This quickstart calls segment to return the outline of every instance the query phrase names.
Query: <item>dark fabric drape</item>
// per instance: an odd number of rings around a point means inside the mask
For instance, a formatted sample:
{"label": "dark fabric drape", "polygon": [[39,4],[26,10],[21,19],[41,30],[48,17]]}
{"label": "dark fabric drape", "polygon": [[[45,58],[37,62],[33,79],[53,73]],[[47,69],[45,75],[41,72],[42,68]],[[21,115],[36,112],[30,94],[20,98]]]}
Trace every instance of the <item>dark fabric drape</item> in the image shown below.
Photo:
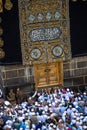
{"label": "dark fabric drape", "polygon": [[21,64],[22,59],[21,56],[22,58],[21,54],[20,37],[19,25],[19,21],[18,8],[18,1],[16,0],[17,1],[12,0],[13,6],[13,8],[9,11],[7,11],[3,6],[3,12],[4,13],[0,14],[0,16],[2,19],[1,25],[3,29],[3,33],[2,38],[4,42],[4,46],[2,47],[5,53],[5,57],[2,59],[0,59],[0,64]]}
{"label": "dark fabric drape", "polygon": [[71,37],[71,47],[72,55],[73,57],[78,56],[80,56],[87,55],[87,46],[86,48],[87,44],[87,14],[86,16],[87,10],[87,1],[83,2],[80,0],[76,1],[78,2],[73,2],[70,0],[70,5],[69,7],[70,11],[69,15],[70,13],[70,21]]}

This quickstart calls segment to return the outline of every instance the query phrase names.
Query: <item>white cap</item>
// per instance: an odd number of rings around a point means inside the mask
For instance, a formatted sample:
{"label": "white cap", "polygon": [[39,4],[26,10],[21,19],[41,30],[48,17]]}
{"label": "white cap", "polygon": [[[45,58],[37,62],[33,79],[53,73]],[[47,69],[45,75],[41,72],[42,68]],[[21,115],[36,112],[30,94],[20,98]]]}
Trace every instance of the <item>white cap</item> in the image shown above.
{"label": "white cap", "polygon": [[27,130],[29,127],[27,124],[26,126]]}
{"label": "white cap", "polygon": [[71,94],[73,94],[73,91],[71,91]]}
{"label": "white cap", "polygon": [[84,92],[84,95],[86,95],[86,92]]}
{"label": "white cap", "polygon": [[42,114],[46,114],[44,110],[42,113]]}
{"label": "white cap", "polygon": [[75,107],[78,108],[78,106]]}
{"label": "white cap", "polygon": [[77,98],[80,100],[81,100],[81,97]]}
{"label": "white cap", "polygon": [[51,107],[52,105],[50,102],[49,106]]}
{"label": "white cap", "polygon": [[84,125],[83,128],[86,130],[87,126]]}
{"label": "white cap", "polygon": [[31,112],[34,112],[34,109],[32,107]]}
{"label": "white cap", "polygon": [[75,124],[76,122],[76,120],[73,120],[72,119],[71,124]]}
{"label": "white cap", "polygon": [[81,119],[79,118],[78,116],[76,119],[77,121]]}
{"label": "white cap", "polygon": [[76,118],[75,114],[73,117],[74,118]]}
{"label": "white cap", "polygon": [[35,124],[32,124],[32,128],[35,129]]}
{"label": "white cap", "polygon": [[23,130],[23,128],[18,129],[21,130]]}
{"label": "white cap", "polygon": [[35,106],[38,106],[38,102],[35,102]]}
{"label": "white cap", "polygon": [[74,108],[72,108],[73,113],[75,111],[77,110]]}
{"label": "white cap", "polygon": [[53,123],[50,123],[50,126],[53,126]]}
{"label": "white cap", "polygon": [[56,127],[56,125],[53,125],[54,130]]}
{"label": "white cap", "polygon": [[83,119],[84,117],[85,116],[80,116],[80,119]]}
{"label": "white cap", "polygon": [[72,108],[72,105],[69,105],[70,108]]}
{"label": "white cap", "polygon": [[4,103],[7,107],[8,106],[12,104],[8,101],[4,101]]}
{"label": "white cap", "polygon": [[69,92],[69,88],[67,88],[67,92]]}
{"label": "white cap", "polygon": [[64,120],[60,119],[59,118],[59,122],[62,122]]}

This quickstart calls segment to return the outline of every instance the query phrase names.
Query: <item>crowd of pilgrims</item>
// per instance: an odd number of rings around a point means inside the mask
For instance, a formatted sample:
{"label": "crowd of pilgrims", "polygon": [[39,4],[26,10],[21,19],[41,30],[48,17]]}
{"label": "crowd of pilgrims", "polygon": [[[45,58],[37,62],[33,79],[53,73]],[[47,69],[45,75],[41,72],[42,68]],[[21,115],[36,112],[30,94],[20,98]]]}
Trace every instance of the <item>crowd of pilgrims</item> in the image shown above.
{"label": "crowd of pilgrims", "polygon": [[30,96],[26,99],[19,102],[12,102],[3,98],[3,93],[0,89],[0,130],[87,130],[87,91],[81,92],[75,92],[68,88],[64,89],[65,88],[58,89],[60,88],[49,88],[47,89],[43,89],[40,91],[35,91],[34,95],[32,96]]}

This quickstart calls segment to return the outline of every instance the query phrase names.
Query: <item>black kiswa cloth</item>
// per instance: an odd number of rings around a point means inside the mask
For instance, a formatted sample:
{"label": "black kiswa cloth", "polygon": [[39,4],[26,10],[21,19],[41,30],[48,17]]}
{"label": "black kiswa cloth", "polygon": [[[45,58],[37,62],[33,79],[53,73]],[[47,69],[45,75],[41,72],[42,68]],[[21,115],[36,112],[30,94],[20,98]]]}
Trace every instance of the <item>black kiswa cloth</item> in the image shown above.
{"label": "black kiswa cloth", "polygon": [[10,10],[6,10],[4,7],[4,2],[6,1],[3,1],[3,11],[0,15],[0,16],[2,20],[1,24],[0,24],[3,29],[3,34],[1,38],[3,39],[4,43],[3,47],[2,48],[5,53],[5,57],[1,59],[0,60],[0,64],[6,64],[4,65],[15,64],[21,64],[22,60],[21,50],[20,37],[20,32],[19,23],[19,19],[18,4],[18,0],[14,1],[15,0],[11,0],[11,1],[13,5],[12,9]]}

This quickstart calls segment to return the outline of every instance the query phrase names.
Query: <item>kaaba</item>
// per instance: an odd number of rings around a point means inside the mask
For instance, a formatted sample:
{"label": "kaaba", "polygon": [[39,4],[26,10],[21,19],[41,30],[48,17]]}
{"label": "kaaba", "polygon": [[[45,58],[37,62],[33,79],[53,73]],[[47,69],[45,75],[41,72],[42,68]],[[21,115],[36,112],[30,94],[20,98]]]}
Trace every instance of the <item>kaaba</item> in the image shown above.
{"label": "kaaba", "polygon": [[25,94],[32,90],[41,88],[46,87],[61,86],[74,88],[79,89],[84,89],[87,84],[87,49],[86,45],[87,41],[86,34],[87,36],[87,25],[86,27],[87,19],[86,15],[87,9],[87,1],[79,0],[74,1],[72,0],[25,0],[27,1],[21,0],[0,0],[0,69],[1,67],[0,74],[1,88],[6,90],[13,87],[15,90],[17,87],[21,87]]}

